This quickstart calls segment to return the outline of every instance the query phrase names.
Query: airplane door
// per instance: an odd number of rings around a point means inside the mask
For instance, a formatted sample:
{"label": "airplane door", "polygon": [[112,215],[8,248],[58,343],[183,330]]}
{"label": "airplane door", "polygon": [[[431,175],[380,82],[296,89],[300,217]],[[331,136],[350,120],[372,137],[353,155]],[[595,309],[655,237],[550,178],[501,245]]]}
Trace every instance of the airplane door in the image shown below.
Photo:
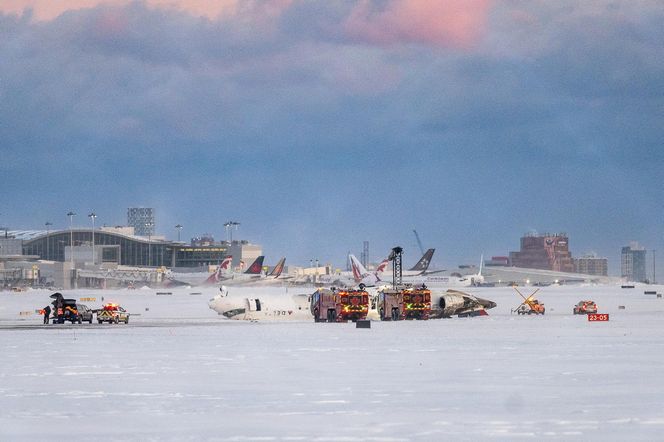
{"label": "airplane door", "polygon": [[259,299],[257,299],[247,298],[247,309],[250,311],[261,311],[261,303]]}

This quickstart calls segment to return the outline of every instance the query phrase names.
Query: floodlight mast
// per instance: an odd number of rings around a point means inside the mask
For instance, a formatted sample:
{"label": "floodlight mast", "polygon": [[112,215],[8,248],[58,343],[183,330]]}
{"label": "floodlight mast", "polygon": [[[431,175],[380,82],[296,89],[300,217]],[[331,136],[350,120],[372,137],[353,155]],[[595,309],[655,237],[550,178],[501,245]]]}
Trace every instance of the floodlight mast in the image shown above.
{"label": "floodlight mast", "polygon": [[70,219],[70,262],[73,269],[73,221],[73,217],[76,216],[76,212],[71,211],[67,213],[67,215]]}
{"label": "floodlight mast", "polygon": [[95,264],[95,252],[94,247],[95,243],[94,234],[95,224],[95,220],[97,216],[95,212],[92,212],[87,216],[91,219],[92,223],[92,231],[91,229],[92,235],[92,261],[93,267]]}
{"label": "floodlight mast", "polygon": [[402,285],[402,248],[398,246],[393,248],[388,258],[392,262],[393,266],[393,286],[395,290]]}
{"label": "floodlight mast", "polygon": [[241,223],[234,221],[229,221],[223,224],[226,230],[226,232],[227,240],[231,245],[233,240],[232,237],[232,230],[234,227],[236,231],[237,230],[239,225],[241,224]]}

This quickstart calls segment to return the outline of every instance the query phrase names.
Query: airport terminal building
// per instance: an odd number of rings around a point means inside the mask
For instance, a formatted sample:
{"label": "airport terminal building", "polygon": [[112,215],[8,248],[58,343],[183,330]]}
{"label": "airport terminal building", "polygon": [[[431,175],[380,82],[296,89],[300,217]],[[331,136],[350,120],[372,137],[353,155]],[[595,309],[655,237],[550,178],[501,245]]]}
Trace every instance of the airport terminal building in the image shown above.
{"label": "airport terminal building", "polygon": [[238,262],[249,262],[262,253],[260,246],[244,241],[198,243],[194,241],[190,243],[167,240],[162,237],[135,235],[133,227],[119,226],[94,229],[75,228],[66,230],[45,231],[39,230],[24,230],[4,231],[0,243],[0,287],[52,285],[65,288],[123,286],[130,284],[162,284],[168,269],[181,272],[210,272],[228,255],[232,254]]}
{"label": "airport terminal building", "polygon": [[7,233],[22,242],[22,254],[35,256],[42,260],[63,262],[70,261],[87,261],[101,264],[140,267],[201,267],[218,264],[227,253],[228,247],[223,245],[195,246],[184,243],[127,234],[120,229],[99,230],[83,229],[48,231],[16,231]]}

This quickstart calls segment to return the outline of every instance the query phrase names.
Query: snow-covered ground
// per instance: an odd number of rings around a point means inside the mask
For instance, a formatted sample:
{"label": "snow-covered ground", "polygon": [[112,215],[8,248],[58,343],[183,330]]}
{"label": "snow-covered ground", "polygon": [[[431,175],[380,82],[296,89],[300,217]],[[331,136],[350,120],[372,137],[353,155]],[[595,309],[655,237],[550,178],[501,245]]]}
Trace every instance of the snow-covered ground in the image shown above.
{"label": "snow-covered ground", "polygon": [[[518,316],[509,313],[521,300],[510,288],[469,289],[470,293],[498,302],[488,317],[387,323],[373,322],[370,329],[356,329],[354,324],[316,324],[312,322],[253,323],[224,320],[206,306],[215,290],[172,290],[173,295],[157,295],[152,290],[64,292],[66,298],[94,297],[85,304],[95,308],[108,301],[118,301],[134,314],[129,325],[90,325],[30,327],[42,323],[34,311],[48,304],[50,292],[0,293],[0,440],[43,440],[67,437],[88,440],[220,440],[301,441],[496,440],[662,440],[664,425],[664,300],[644,293],[644,289],[664,293],[664,287],[640,286],[632,290],[613,286],[579,287],[543,287],[536,297],[547,306],[546,316]],[[586,316],[572,316],[572,306],[581,299],[594,299],[602,313],[610,313],[610,322],[588,322]],[[284,290],[245,287],[229,290],[244,293]],[[289,294],[308,292],[304,289],[289,289]],[[524,296],[535,289],[523,287]]]}

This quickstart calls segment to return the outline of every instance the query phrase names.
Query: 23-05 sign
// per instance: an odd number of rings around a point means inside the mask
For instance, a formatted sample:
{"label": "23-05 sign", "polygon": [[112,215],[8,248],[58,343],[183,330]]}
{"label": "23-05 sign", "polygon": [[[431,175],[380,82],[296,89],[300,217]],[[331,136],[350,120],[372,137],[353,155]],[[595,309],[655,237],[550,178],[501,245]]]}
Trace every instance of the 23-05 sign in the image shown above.
{"label": "23-05 sign", "polygon": [[589,323],[590,322],[609,321],[609,314],[589,314],[587,315]]}

